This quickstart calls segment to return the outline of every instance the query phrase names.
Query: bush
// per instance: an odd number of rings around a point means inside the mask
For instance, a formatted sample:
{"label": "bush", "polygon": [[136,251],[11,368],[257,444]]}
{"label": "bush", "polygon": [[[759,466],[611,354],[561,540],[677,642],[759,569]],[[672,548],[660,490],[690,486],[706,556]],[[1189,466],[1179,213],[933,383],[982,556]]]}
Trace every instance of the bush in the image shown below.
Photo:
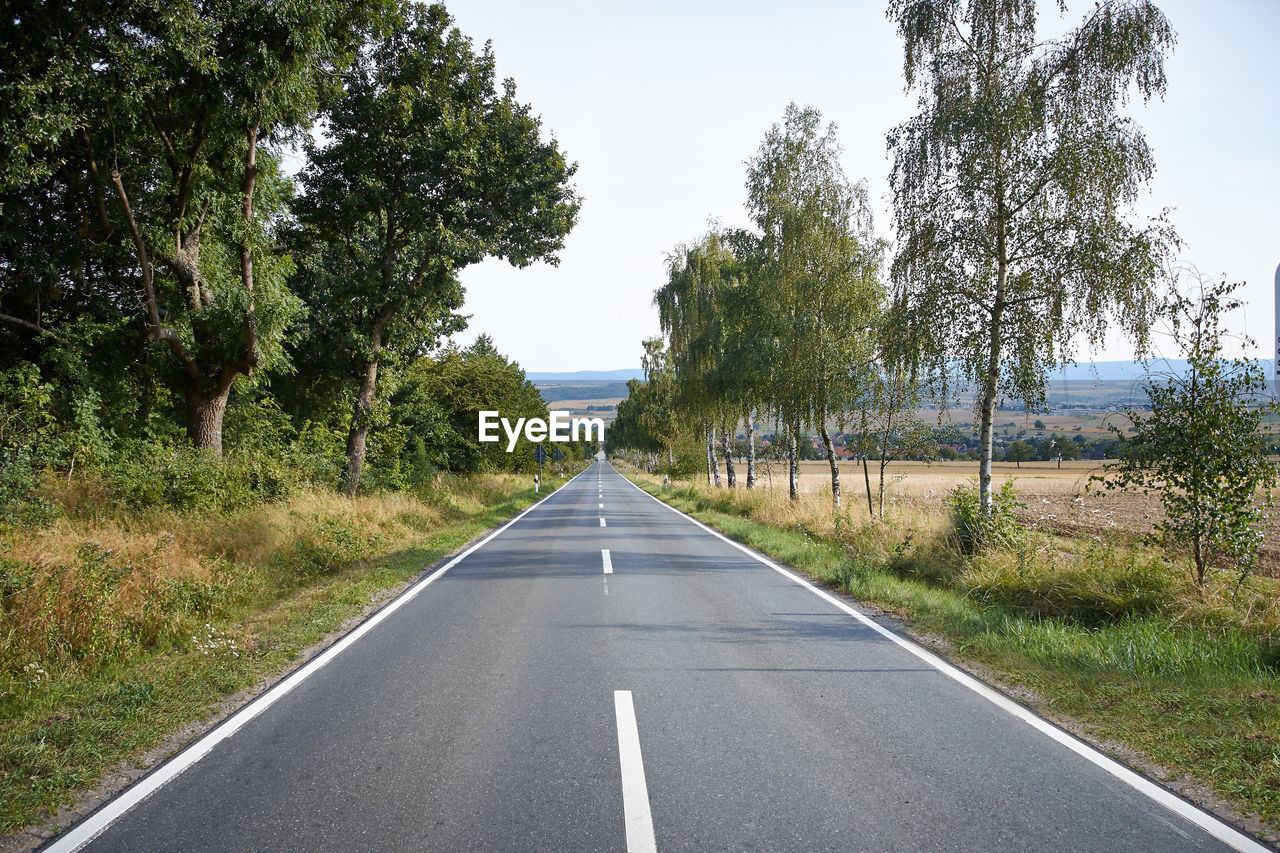
{"label": "bush", "polygon": [[58,508],[45,493],[43,474],[27,448],[0,452],[0,530],[46,524],[59,514]]}
{"label": "bush", "polygon": [[1012,480],[1006,480],[999,491],[993,494],[991,511],[989,515],[982,511],[978,490],[972,487],[958,486],[952,490],[947,500],[951,508],[955,532],[958,538],[961,552],[965,554],[974,554],[989,548],[1016,547],[1020,545],[1026,533],[1017,518],[1016,512],[1025,506],[1018,501]]}
{"label": "bush", "polygon": [[257,454],[225,459],[191,447],[134,443],[119,452],[108,474],[122,503],[134,510],[164,508],[182,511],[209,511],[232,510],[285,499],[295,492],[300,484],[298,472],[284,460]]}

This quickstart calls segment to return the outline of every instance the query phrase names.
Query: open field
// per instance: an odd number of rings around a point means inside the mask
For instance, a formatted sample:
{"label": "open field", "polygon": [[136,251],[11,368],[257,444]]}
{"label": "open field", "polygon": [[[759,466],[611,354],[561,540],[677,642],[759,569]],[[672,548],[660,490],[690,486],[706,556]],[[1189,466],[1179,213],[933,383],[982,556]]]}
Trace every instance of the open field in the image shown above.
{"label": "open field", "polygon": [[[1012,480],[1025,508],[1021,515],[1034,526],[1064,534],[1094,536],[1106,532],[1139,535],[1149,533],[1164,515],[1157,495],[1130,491],[1107,493],[1096,484],[1089,490],[1091,476],[1103,472],[1103,463],[1096,461],[1068,461],[1059,468],[1055,462],[1046,462],[994,463],[994,485],[997,489],[1007,480]],[[886,503],[943,509],[946,496],[954,487],[977,482],[977,462],[892,462],[886,469]],[[1269,519],[1258,573],[1280,577],[1280,514]],[[861,465],[847,461],[839,463],[842,489],[848,506],[865,506],[865,484]],[[800,484],[803,493],[830,494],[830,479],[826,461],[802,461]],[[786,493],[787,471],[785,463],[773,462],[771,480],[767,465],[758,472],[760,488]],[[879,490],[878,465],[874,461],[868,466],[873,494]],[[738,477],[745,479],[745,464],[738,466]]]}

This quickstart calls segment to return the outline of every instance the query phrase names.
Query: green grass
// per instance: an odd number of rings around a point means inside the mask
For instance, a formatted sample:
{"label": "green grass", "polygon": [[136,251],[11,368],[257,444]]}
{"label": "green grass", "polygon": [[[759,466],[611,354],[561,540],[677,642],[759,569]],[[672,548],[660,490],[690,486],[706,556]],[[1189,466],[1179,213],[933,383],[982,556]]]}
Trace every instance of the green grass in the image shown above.
{"label": "green grass", "polygon": [[[641,477],[642,487],[727,535],[801,571],[820,582],[901,617],[917,632],[945,638],[954,657],[982,664],[1000,683],[1030,688],[1041,697],[1043,711],[1082,722],[1093,739],[1119,741],[1175,772],[1198,779],[1241,811],[1255,815],[1274,832],[1280,831],[1280,654],[1273,616],[1278,588],[1273,579],[1255,579],[1243,590],[1194,591],[1159,555],[1122,544],[1066,542],[1055,538],[1027,539],[1020,548],[966,558],[942,535],[947,525],[908,517],[897,525],[848,523],[818,533],[811,518],[757,520],[769,512],[761,496],[684,487],[666,488]],[[1255,611],[1270,601],[1264,620]]]}
{"label": "green grass", "polygon": [[[0,832],[20,829],[97,783],[110,767],[144,753],[186,724],[206,719],[223,698],[293,666],[302,650],[324,639],[349,619],[448,554],[547,494],[512,485],[508,488],[443,490],[430,498],[429,512],[404,511],[372,533],[355,518],[299,519],[308,538],[288,541],[257,564],[220,563],[207,581],[165,580],[164,628],[143,642],[112,644],[110,653],[77,657],[64,651],[58,663],[38,663],[48,674],[25,668],[13,654],[0,676]],[[0,620],[0,638],[18,648],[11,612],[8,624]],[[117,624],[136,628],[137,619]],[[235,516],[226,523],[235,530]]]}

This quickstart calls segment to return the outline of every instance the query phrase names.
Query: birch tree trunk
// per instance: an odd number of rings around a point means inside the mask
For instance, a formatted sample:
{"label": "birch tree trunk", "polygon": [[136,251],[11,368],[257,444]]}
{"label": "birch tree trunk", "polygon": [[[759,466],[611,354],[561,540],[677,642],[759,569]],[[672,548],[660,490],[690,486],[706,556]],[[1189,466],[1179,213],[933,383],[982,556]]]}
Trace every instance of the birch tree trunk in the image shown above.
{"label": "birch tree trunk", "polygon": [[732,452],[732,445],[730,439],[731,430],[726,430],[723,434],[721,440],[721,444],[726,464],[726,470],[727,484],[730,489],[736,488],[736,470],[733,459]]}
{"label": "birch tree trunk", "polygon": [[864,472],[864,477],[869,517],[874,519],[875,517],[871,486],[869,478],[869,465],[867,455],[863,453],[862,458],[862,465]]}
{"label": "birch tree trunk", "polygon": [[754,423],[754,411],[749,416],[746,431],[747,457],[747,471],[746,488],[749,490],[754,488],[756,481],[756,474],[755,470],[756,456],[754,437],[755,428]]}
{"label": "birch tree trunk", "polygon": [[833,508],[837,510],[841,507],[841,494],[838,465],[834,451],[834,444],[823,422],[819,430],[830,467],[832,487]]}
{"label": "birch tree trunk", "polygon": [[788,451],[789,475],[789,498],[794,501],[799,499],[798,441],[797,437],[798,427],[793,425],[790,436]]}
{"label": "birch tree trunk", "polygon": [[713,477],[713,484],[715,488],[720,488],[722,485],[718,461],[715,450],[716,436],[716,429],[713,425],[710,430],[708,441],[708,446],[709,460]]}
{"label": "birch tree trunk", "polygon": [[979,481],[980,505],[984,514],[990,515],[992,511],[992,461],[994,422],[994,414],[998,395],[1000,368],[1000,354],[1002,343],[1002,316],[1005,305],[1004,297],[1008,271],[1007,264],[1000,262],[994,309],[991,316],[991,338],[982,390],[980,430],[980,458]]}

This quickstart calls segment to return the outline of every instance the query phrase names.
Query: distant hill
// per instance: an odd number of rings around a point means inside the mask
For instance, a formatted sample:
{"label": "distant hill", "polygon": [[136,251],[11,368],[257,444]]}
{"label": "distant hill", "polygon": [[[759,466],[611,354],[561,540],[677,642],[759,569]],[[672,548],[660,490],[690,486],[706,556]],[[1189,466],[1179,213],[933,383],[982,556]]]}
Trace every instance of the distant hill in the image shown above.
{"label": "distant hill", "polygon": [[[1148,367],[1137,361],[1101,361],[1099,362],[1084,362],[1064,368],[1051,374],[1051,379],[1084,380],[1128,380],[1145,378],[1148,372]],[[1188,362],[1184,359],[1153,359],[1149,365],[1150,371],[1157,376],[1165,374],[1180,374],[1186,370]],[[1274,364],[1273,359],[1259,359],[1269,379],[1273,376]]]}
{"label": "distant hill", "polygon": [[597,382],[572,384],[564,383],[547,383],[536,380],[535,384],[544,400],[549,403],[567,400],[602,400],[626,398],[629,393],[625,383],[601,381]]}
{"label": "distant hill", "polygon": [[[1075,364],[1051,374],[1051,379],[1062,380],[1127,380],[1140,379],[1146,376],[1147,368],[1139,361],[1100,361]],[[588,370],[568,372],[528,372],[527,379],[541,386],[550,384],[583,385],[623,382],[631,378],[644,379],[644,371],[640,369],[618,369],[620,370],[597,371]],[[1181,359],[1158,360],[1151,361],[1151,370],[1157,373],[1179,373],[1186,369],[1186,361]],[[1274,375],[1273,359],[1260,359],[1269,379]]]}
{"label": "distant hill", "polygon": [[588,370],[569,372],[528,372],[526,376],[528,380],[540,384],[549,383],[582,384],[589,383],[626,381],[633,378],[644,379],[644,371],[640,369],[619,369],[621,370],[597,371]]}

